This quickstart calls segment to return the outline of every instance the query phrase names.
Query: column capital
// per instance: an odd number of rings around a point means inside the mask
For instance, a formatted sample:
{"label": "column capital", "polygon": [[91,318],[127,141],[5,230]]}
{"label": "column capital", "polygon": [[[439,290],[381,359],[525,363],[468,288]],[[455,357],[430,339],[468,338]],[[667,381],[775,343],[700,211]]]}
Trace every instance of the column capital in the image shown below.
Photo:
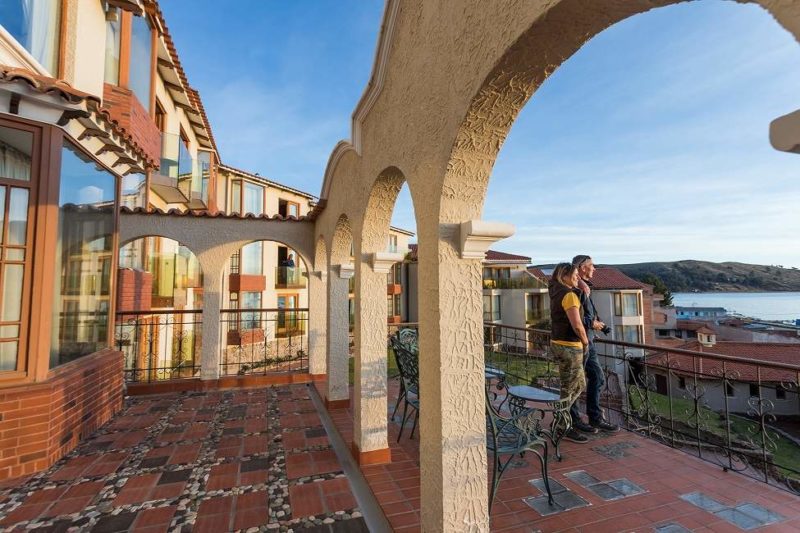
{"label": "column capital", "polygon": [[460,224],[460,257],[463,259],[477,259],[484,260],[487,251],[491,245],[500,240],[508,237],[514,234],[515,230],[514,225],[500,222],[493,222],[478,220],[470,220]]}
{"label": "column capital", "polygon": [[320,271],[312,271],[311,270],[310,275],[319,279],[323,281],[325,281],[327,277],[327,271],[323,270],[318,270]]}
{"label": "column capital", "polygon": [[333,270],[339,278],[345,279],[349,279],[353,277],[355,271],[353,263],[344,263],[346,264],[334,265],[332,267]]}
{"label": "column capital", "polygon": [[404,254],[397,252],[376,252],[369,255],[369,262],[374,272],[379,273],[388,274],[395,263],[403,262]]}

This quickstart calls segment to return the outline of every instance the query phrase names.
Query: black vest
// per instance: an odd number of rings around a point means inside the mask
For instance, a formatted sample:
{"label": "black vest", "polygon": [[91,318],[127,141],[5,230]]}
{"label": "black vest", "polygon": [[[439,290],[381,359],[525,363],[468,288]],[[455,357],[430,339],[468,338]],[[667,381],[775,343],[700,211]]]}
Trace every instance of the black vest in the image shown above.
{"label": "black vest", "polygon": [[[571,342],[581,342],[580,338],[573,329],[566,312],[563,307],[562,302],[564,297],[570,292],[574,293],[580,303],[580,289],[568,287],[557,281],[551,280],[548,288],[550,300],[551,330],[551,340]],[[582,305],[579,309],[579,315],[582,321],[583,313]]]}

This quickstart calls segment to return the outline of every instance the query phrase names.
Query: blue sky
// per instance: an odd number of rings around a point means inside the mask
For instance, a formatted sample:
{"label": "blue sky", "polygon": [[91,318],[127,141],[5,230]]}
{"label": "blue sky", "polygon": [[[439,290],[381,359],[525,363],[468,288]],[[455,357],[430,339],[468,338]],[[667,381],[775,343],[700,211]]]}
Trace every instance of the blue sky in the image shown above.
{"label": "blue sky", "polygon": [[[712,0],[655,10],[619,23],[592,39],[549,78],[523,109],[498,157],[491,179],[483,219],[515,223],[518,232],[494,248],[527,255],[541,263],[566,259],[577,253],[590,253],[600,263],[688,259],[729,260],[800,267],[800,204],[799,155],[776,152],[768,143],[768,126],[771,119],[800,108],[800,47],[762,8]],[[374,1],[230,2],[222,13],[217,2],[199,0],[187,11],[183,2],[161,2],[191,84],[200,90],[224,161],[318,195],[327,158],[336,142],[350,136],[350,117],[369,77],[384,4]],[[394,225],[414,229],[411,201],[405,188],[395,210]]]}

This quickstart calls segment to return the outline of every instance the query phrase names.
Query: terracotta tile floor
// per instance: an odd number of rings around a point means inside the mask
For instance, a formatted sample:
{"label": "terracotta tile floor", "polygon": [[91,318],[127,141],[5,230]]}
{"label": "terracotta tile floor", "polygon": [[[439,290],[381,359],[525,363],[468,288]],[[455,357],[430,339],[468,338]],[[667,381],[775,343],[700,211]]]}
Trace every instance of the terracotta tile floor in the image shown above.
{"label": "terracotta tile floor", "polygon": [[[506,472],[499,487],[491,518],[492,531],[592,532],[651,531],[668,523],[678,524],[691,531],[743,531],[715,515],[681,499],[679,495],[700,491],[726,505],[734,506],[746,502],[756,503],[785,517],[784,521],[762,527],[756,531],[800,531],[800,498],[737,473],[726,473],[720,468],[690,455],[627,431],[595,436],[586,444],[562,443],[563,462],[552,458],[549,464],[551,478],[589,502],[589,506],[565,511],[544,517],[527,505],[522,499],[542,495],[529,481],[541,477],[538,461],[531,457]],[[393,528],[397,531],[419,531],[419,514],[420,506],[418,433],[412,441],[405,430],[400,444],[395,443],[400,424],[390,422],[389,431],[392,460],[390,464],[363,467],[362,471]],[[608,481],[626,478],[644,489],[644,493],[609,502],[564,475],[582,469],[599,480]],[[331,410],[330,416],[349,447],[352,441],[352,409]],[[390,415],[397,393],[397,382],[390,379]],[[607,451],[614,451],[619,457],[614,458]],[[317,383],[321,391],[325,383]]]}
{"label": "terracotta tile floor", "polygon": [[124,531],[159,532],[166,531],[219,532],[265,526],[283,531],[310,529],[317,531],[366,531],[363,519],[309,394],[307,385],[127,398],[125,410],[84,442],[79,448],[44,473],[0,484],[0,531],[38,530],[43,531]]}

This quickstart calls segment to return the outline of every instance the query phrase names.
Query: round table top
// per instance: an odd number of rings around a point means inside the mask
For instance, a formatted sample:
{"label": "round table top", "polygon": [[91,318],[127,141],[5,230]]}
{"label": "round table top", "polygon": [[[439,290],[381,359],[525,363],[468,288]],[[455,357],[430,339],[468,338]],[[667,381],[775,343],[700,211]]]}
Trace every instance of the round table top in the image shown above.
{"label": "round table top", "polygon": [[534,387],[525,385],[516,385],[508,388],[508,393],[518,398],[534,402],[548,402],[560,400],[560,394]]}
{"label": "round table top", "polygon": [[503,370],[487,365],[485,368],[485,378],[490,379],[501,378],[505,376],[505,372]]}

